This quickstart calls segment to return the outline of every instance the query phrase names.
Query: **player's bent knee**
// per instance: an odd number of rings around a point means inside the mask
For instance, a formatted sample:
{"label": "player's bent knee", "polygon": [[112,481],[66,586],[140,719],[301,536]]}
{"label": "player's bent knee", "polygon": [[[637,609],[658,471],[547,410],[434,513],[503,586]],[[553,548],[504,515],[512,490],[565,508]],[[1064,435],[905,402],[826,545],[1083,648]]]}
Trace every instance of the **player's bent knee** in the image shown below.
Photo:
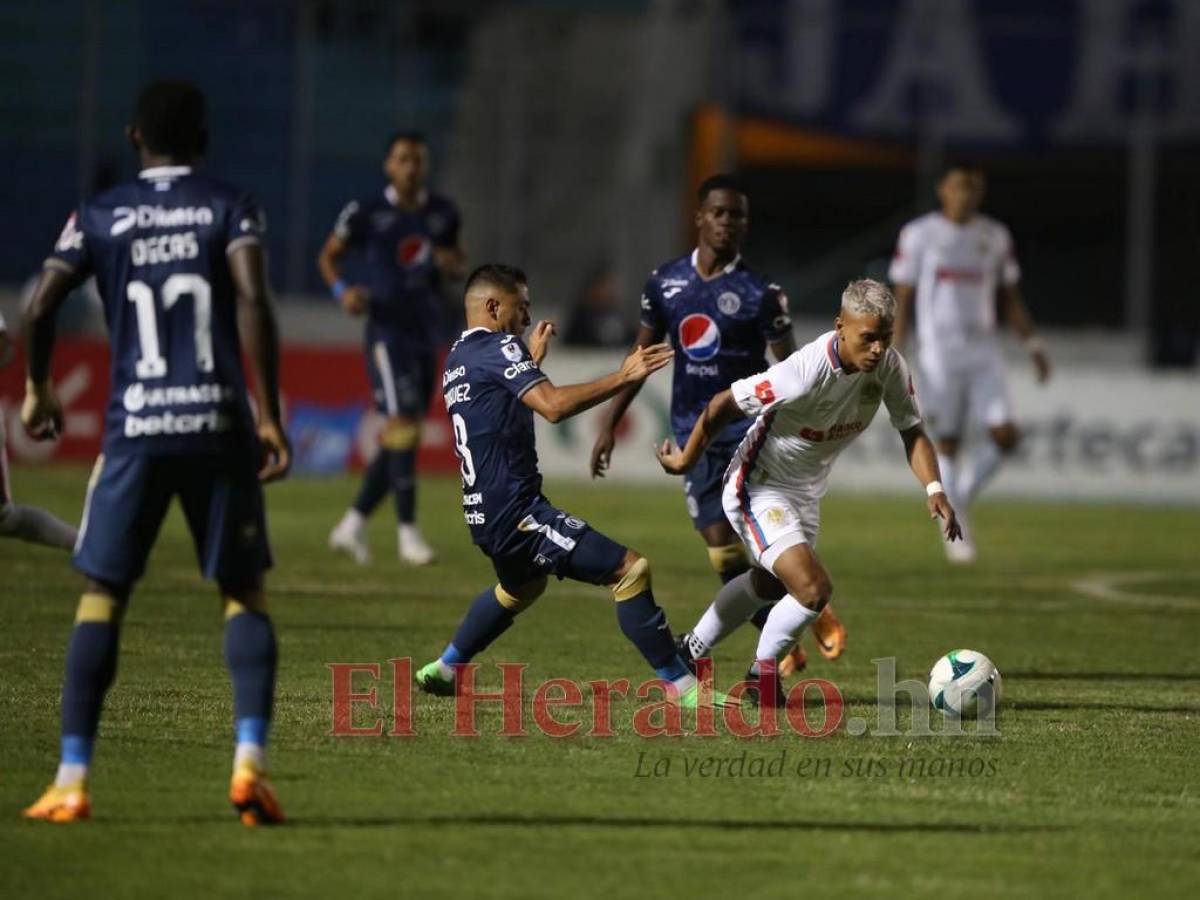
{"label": "player's bent knee", "polygon": [[1014,424],[1006,424],[991,429],[991,437],[998,449],[1003,453],[1011,453],[1017,448],[1021,437],[1019,429]]}
{"label": "player's bent knee", "polygon": [[75,624],[88,623],[119,623],[123,616],[125,608],[125,602],[110,593],[88,590],[81,595],[77,608],[75,619]]}
{"label": "player's bent knee", "polygon": [[269,615],[269,611],[265,592],[261,589],[262,588],[227,593],[222,597],[225,620],[229,620],[235,616],[247,612],[252,612],[264,615]]}
{"label": "player's bent knee", "polygon": [[745,570],[749,565],[746,553],[742,544],[738,543],[724,546],[708,547],[707,550],[710,563],[717,573],[722,573],[734,570]]}
{"label": "player's bent knee", "polygon": [[522,612],[534,603],[545,591],[547,587],[548,579],[544,576],[519,587],[510,592],[498,583],[494,590],[497,601],[515,614]]}
{"label": "player's bent knee", "polygon": [[935,442],[936,452],[944,456],[953,458],[957,455],[959,448],[959,440],[956,438],[942,438]]}
{"label": "player's bent knee", "polygon": [[611,587],[614,597],[617,602],[628,600],[651,589],[651,569],[649,561],[645,558],[640,556],[630,565],[623,567],[625,571]]}
{"label": "player's bent knee", "polygon": [[419,443],[420,435],[420,426],[414,419],[391,417],[386,422],[380,434],[379,442],[381,447],[387,450],[398,451],[405,451],[415,449]]}
{"label": "player's bent knee", "polygon": [[751,584],[756,595],[763,600],[774,602],[782,598],[787,592],[782,582],[772,574],[763,569],[755,568],[751,570]]}

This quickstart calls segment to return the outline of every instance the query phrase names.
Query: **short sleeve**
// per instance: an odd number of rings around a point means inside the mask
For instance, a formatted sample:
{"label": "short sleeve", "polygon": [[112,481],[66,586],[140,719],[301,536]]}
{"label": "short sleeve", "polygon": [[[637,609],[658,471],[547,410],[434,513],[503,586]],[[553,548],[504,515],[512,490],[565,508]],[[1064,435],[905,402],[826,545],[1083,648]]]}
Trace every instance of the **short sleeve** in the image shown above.
{"label": "short sleeve", "polygon": [[533,359],[523,341],[514,335],[504,335],[487,350],[487,365],[510,392],[519,398],[538,383],[548,379]]}
{"label": "short sleeve", "polygon": [[918,280],[921,248],[920,243],[920,231],[915,223],[910,223],[901,230],[889,269],[888,278],[894,284],[914,285]]}
{"label": "short sleeve", "polygon": [[770,284],[763,297],[759,312],[758,323],[760,331],[766,340],[771,343],[781,340],[792,334],[792,324],[788,304],[788,299],[778,284]]}
{"label": "short sleeve", "polygon": [[1020,268],[1015,253],[1012,236],[1008,229],[1002,226],[1000,230],[1001,240],[1001,256],[999,266],[999,277],[1002,284],[1008,286],[1016,285],[1020,280]]}
{"label": "short sleeve", "polygon": [[70,214],[58,238],[50,255],[44,262],[45,267],[57,268],[72,274],[84,277],[92,273],[93,263],[89,245],[82,227],[83,206]]}
{"label": "short sleeve", "polygon": [[666,319],[662,305],[661,291],[657,279],[652,275],[645,283],[640,302],[641,308],[640,312],[641,324],[650,329],[657,335],[662,335],[667,331]]}
{"label": "short sleeve", "polygon": [[333,232],[342,242],[352,245],[361,244],[366,234],[366,217],[358,201],[350,201],[341,211],[335,221]]}
{"label": "short sleeve", "polygon": [[226,253],[231,253],[240,247],[252,244],[261,244],[265,236],[267,228],[265,213],[251,195],[243,194],[231,208],[226,226]]}
{"label": "short sleeve", "polygon": [[883,400],[888,412],[892,426],[898,431],[905,431],[920,424],[921,417],[917,404],[911,374],[906,362],[898,351],[892,348],[889,353],[891,363],[883,374],[884,387]]}
{"label": "short sleeve", "polygon": [[733,382],[731,386],[732,395],[739,408],[748,417],[755,417],[801,397],[812,388],[815,375],[805,364],[801,351],[797,351],[784,360],[772,366],[764,372]]}
{"label": "short sleeve", "polygon": [[436,247],[451,248],[458,247],[461,225],[461,217],[453,203],[446,201],[443,208],[439,213],[432,229],[432,240]]}

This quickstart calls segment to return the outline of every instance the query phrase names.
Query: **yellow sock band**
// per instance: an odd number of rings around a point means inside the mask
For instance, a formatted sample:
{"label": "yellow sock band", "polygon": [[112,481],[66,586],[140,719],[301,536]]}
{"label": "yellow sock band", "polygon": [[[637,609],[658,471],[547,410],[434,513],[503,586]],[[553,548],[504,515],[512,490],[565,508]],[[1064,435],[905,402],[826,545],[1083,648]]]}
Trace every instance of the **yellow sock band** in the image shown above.
{"label": "yellow sock band", "polygon": [[265,593],[261,591],[253,591],[238,598],[232,597],[223,597],[224,617],[227,621],[237,615],[247,612],[256,612],[266,615],[268,611]]}
{"label": "yellow sock band", "polygon": [[106,594],[90,592],[82,595],[78,604],[74,623],[95,622],[110,622],[119,621],[123,612],[123,605],[116,598]]}
{"label": "yellow sock band", "polygon": [[380,446],[387,450],[398,451],[412,450],[418,445],[420,437],[420,426],[409,420],[391,420],[384,427],[380,434],[379,440]]}
{"label": "yellow sock band", "polygon": [[739,543],[718,547],[708,547],[707,551],[711,566],[718,573],[723,573],[732,569],[739,569],[743,570],[749,568],[749,562],[743,545]]}
{"label": "yellow sock band", "polygon": [[517,614],[528,608],[543,594],[547,586],[547,578],[543,577],[521,587],[516,593],[510,593],[499,584],[495,586],[494,592],[497,600],[501,605]]}
{"label": "yellow sock band", "polygon": [[628,600],[646,591],[651,589],[651,574],[649,561],[644,557],[638,559],[618,582],[612,586],[614,597],[617,602]]}

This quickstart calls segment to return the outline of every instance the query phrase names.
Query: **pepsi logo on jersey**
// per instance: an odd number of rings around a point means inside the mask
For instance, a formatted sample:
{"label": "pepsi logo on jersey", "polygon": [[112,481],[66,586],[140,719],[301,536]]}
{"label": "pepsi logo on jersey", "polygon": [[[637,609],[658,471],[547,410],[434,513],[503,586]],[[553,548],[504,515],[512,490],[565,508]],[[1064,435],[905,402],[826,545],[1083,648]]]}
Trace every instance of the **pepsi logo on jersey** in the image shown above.
{"label": "pepsi logo on jersey", "polygon": [[679,328],[679,344],[689,359],[703,361],[713,358],[720,351],[721,341],[720,330],[712,318],[702,313],[695,313],[687,316],[681,321]]}

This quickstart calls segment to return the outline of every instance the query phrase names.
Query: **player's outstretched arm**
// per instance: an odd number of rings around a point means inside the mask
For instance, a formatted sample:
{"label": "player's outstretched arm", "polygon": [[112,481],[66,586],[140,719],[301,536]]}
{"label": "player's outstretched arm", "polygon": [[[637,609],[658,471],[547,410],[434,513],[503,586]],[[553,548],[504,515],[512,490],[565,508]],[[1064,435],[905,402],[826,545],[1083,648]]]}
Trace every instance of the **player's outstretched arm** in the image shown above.
{"label": "player's outstretched arm", "polygon": [[892,287],[896,303],[896,309],[893,324],[893,335],[892,346],[902,352],[906,338],[911,319],[912,302],[915,295],[915,288],[912,284],[897,283]]}
{"label": "player's outstretched arm", "polygon": [[1024,343],[1030,354],[1039,383],[1044,383],[1050,378],[1051,366],[1041,340],[1037,337],[1032,317],[1024,301],[1018,285],[1003,285],[1002,292],[1003,304],[1007,321]]}
{"label": "player's outstretched arm", "polygon": [[665,343],[636,349],[627,356],[619,370],[592,382],[558,387],[547,380],[539,383],[522,395],[523,402],[544,418],[553,423],[566,419],[605,401],[630,384],[643,381],[652,373],[666,366],[673,357],[673,349]]}
{"label": "player's outstretched arm", "polygon": [[726,389],[712,398],[697,421],[683,449],[673,449],[669,439],[655,452],[661,466],[668,474],[679,475],[688,471],[695,465],[711,442],[731,423],[746,416],[735,400],[731,390]]}
{"label": "player's outstretched arm", "polygon": [[250,362],[255,382],[255,394],[259,415],[258,435],[264,454],[264,463],[258,475],[262,481],[271,481],[284,477],[291,465],[290,448],[282,423],[279,387],[279,342],[277,322],[267,286],[262,247],[256,243],[237,247],[229,256],[230,269],[238,297],[239,327],[243,346]]}
{"label": "player's outstretched arm", "polygon": [[26,393],[22,407],[21,418],[27,433],[36,440],[54,439],[62,431],[63,415],[61,406],[54,392],[50,377],[50,364],[56,336],[56,317],[61,305],[80,281],[78,276],[56,267],[45,267],[34,291],[25,319],[27,362]]}
{"label": "player's outstretched arm", "polygon": [[[601,419],[598,434],[591,453],[590,471],[593,478],[603,477],[611,462],[611,454],[615,444],[615,430],[626,411],[642,388],[643,380],[629,384],[620,390],[613,398]],[[643,323],[634,339],[633,350],[654,345],[662,336]]]}
{"label": "player's outstretched arm", "polygon": [[910,467],[927,492],[927,504],[931,517],[942,519],[945,536],[951,540],[961,539],[962,534],[961,527],[940,481],[940,474],[935,450],[932,442],[924,432],[922,426],[918,425],[901,432]]}
{"label": "player's outstretched arm", "polygon": [[340,261],[348,248],[348,244],[335,233],[330,233],[318,256],[318,268],[327,285],[345,311],[352,315],[360,315],[365,312],[369,299],[369,291],[364,285],[347,285],[342,281],[340,273]]}

